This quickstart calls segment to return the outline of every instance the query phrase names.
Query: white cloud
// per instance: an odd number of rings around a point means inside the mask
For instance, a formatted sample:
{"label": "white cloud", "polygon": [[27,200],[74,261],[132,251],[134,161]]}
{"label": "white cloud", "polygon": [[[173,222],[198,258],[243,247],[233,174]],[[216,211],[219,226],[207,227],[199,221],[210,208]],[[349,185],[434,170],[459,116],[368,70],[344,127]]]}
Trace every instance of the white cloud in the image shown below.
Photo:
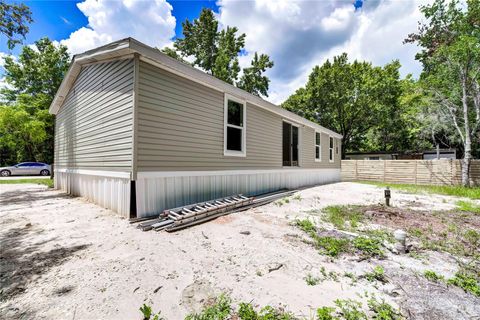
{"label": "white cloud", "polygon": [[68,39],[62,40],[61,43],[67,46],[72,54],[82,53],[87,50],[127,37],[133,37],[151,46],[162,47],[170,42],[172,37],[174,36],[176,20],[172,15],[172,6],[165,0],[144,1],[130,0],[111,1],[105,0],[86,0],[76,5],[88,19],[88,26],[80,28],[71,34]]}
{"label": "white cloud", "polygon": [[268,100],[279,104],[297,89],[304,85],[312,68],[343,52],[347,52],[352,59],[367,60],[376,65],[382,65],[398,58],[402,65],[402,75],[409,73],[419,74],[421,67],[413,58],[417,49],[414,45],[406,45],[402,43],[408,33],[415,31],[421,15],[418,9],[418,4],[426,2],[421,0],[401,1],[386,0],[374,1],[365,1],[362,9],[356,11],[351,1],[338,1],[330,0],[318,1],[256,0],[252,1],[220,0],[218,17],[222,25],[237,26],[241,32],[246,33],[246,49],[250,54],[240,58],[241,65],[247,65],[251,59],[251,55],[256,51],[269,54],[275,63],[274,68],[268,72],[271,82]]}

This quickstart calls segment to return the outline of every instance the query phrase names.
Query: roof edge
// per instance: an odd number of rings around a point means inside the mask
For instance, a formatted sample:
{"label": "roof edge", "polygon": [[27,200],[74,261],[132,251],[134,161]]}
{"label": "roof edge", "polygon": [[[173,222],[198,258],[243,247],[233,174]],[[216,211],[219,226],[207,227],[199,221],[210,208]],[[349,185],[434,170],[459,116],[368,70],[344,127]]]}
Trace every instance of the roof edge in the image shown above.
{"label": "roof edge", "polygon": [[281,107],[223,81],[192,66],[170,57],[156,49],[145,44],[135,39],[128,37],[85,52],[74,56],[69,69],[66,74],[55,96],[49,109],[50,114],[57,114],[81,70],[81,66],[88,63],[98,62],[109,59],[118,58],[124,55],[134,53],[139,53],[140,57],[144,57],[143,61],[153,63],[166,70],[204,85],[214,88],[242,99],[249,103],[253,104],[283,117],[291,121],[308,126],[340,139],[344,136],[315,123]]}

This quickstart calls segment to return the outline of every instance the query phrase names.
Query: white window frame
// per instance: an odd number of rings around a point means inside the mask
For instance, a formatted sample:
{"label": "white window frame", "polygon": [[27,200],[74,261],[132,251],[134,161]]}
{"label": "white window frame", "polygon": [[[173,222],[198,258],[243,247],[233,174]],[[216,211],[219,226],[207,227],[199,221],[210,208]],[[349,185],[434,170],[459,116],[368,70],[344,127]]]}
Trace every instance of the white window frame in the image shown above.
{"label": "white window frame", "polygon": [[[334,162],[335,156],[334,150],[335,148],[335,140],[333,136],[329,136],[329,162]],[[330,141],[332,141],[332,144],[330,144]],[[330,159],[330,155],[331,153],[331,157]]]}
{"label": "white window frame", "polygon": [[[298,128],[298,143],[297,147],[298,157],[298,165],[296,166],[283,166],[282,164],[282,168],[290,168],[294,169],[297,168],[301,168],[303,163],[302,160],[302,154],[301,154],[303,142],[302,139],[303,138],[302,134],[302,125],[291,120],[284,118],[282,118],[282,122],[284,122],[289,123],[289,124]],[[282,151],[283,153],[283,148]]]}
{"label": "white window frame", "polygon": [[[246,120],[246,101],[228,94],[225,94],[224,97],[224,156],[246,157],[246,129],[247,131],[246,125],[247,121]],[[230,100],[236,102],[243,105],[243,127],[238,126],[230,124],[228,124],[228,101]],[[237,128],[242,130],[242,150],[240,151],[231,150],[227,150],[227,127]]]}
{"label": "white window frame", "polygon": [[[315,144],[314,156],[315,162],[321,162],[322,160],[322,152],[321,148],[322,144],[322,135],[320,131],[314,131],[314,146]],[[320,143],[321,144],[317,145],[316,140],[316,135],[319,134],[320,138]],[[319,158],[316,158],[316,150],[317,146],[319,149]]]}

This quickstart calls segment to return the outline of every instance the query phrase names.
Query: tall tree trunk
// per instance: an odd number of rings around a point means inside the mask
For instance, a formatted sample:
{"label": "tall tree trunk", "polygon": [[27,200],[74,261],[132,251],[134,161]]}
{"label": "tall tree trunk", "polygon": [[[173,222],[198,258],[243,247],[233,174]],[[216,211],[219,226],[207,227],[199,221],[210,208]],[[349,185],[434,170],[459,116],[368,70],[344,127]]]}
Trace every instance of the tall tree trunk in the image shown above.
{"label": "tall tree trunk", "polygon": [[471,135],[469,122],[467,94],[467,90],[466,75],[462,75],[462,95],[463,113],[465,134],[464,145],[464,157],[462,163],[462,185],[468,188],[470,184],[469,177],[470,173],[471,151]]}

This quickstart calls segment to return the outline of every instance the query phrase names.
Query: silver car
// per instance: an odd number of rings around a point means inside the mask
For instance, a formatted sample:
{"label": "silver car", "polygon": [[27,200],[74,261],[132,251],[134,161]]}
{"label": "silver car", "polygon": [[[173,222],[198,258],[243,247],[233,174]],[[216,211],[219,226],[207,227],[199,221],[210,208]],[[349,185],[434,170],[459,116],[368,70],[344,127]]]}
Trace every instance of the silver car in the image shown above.
{"label": "silver car", "polygon": [[47,164],[38,162],[24,162],[8,167],[0,167],[0,176],[5,177],[12,175],[39,175],[46,176],[50,175],[51,170],[51,166]]}

